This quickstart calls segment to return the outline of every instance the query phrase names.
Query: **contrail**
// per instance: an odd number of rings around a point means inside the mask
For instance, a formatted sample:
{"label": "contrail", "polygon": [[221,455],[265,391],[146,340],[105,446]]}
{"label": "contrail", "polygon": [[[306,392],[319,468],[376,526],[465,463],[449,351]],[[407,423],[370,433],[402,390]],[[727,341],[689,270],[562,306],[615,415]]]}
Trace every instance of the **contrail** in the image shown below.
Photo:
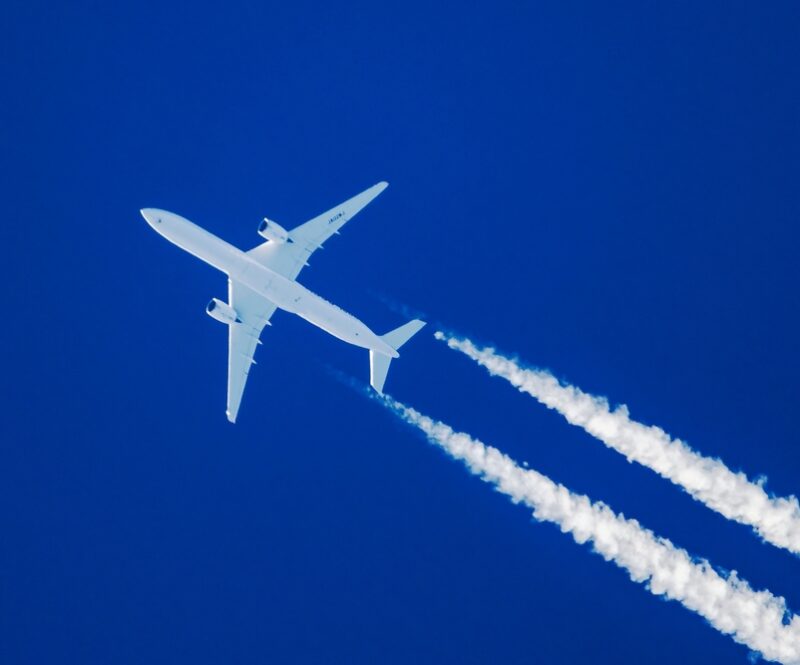
{"label": "contrail", "polygon": [[766,541],[800,555],[800,505],[795,495],[785,498],[768,495],[760,482],[750,481],[744,473],[731,471],[722,461],[700,455],[680,439],[673,439],[663,430],[654,426],[647,426],[630,419],[627,407],[622,405],[612,410],[606,399],[588,394],[573,386],[562,384],[549,372],[524,366],[488,347],[480,348],[469,340],[437,331],[435,337],[485,367],[492,375],[502,377],[546,406],[561,413],[569,423],[579,426],[611,448],[621,453],[630,461],[635,461],[685,489],[691,496],[727,518],[750,526]]}
{"label": "contrail", "polygon": [[643,527],[635,520],[616,514],[605,504],[591,502],[587,496],[575,494],[536,471],[522,468],[500,451],[427,416],[389,397],[384,397],[381,402],[403,420],[421,430],[429,440],[456,459],[463,461],[471,471],[512,499],[531,508],[535,519],[553,523],[581,544],[590,542],[597,553],[627,571],[632,580],[645,584],[651,593],[677,601],[702,616],[715,628],[769,660],[790,665],[800,665],[800,618],[788,611],[784,599],[765,591],[755,591],[733,571],[727,578],[722,576],[705,560],[695,560],[688,553]]}

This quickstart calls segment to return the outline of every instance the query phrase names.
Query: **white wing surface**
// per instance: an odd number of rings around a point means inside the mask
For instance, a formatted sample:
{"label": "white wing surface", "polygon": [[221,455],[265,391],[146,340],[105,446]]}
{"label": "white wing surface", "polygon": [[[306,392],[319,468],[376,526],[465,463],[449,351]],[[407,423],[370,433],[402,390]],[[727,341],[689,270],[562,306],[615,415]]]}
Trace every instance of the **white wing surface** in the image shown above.
{"label": "white wing surface", "polygon": [[348,221],[383,191],[389,184],[385,182],[380,182],[354,197],[301,225],[289,232],[289,241],[282,243],[267,241],[247,253],[265,266],[294,281],[313,253]]}
{"label": "white wing surface", "polygon": [[267,325],[276,308],[274,304],[251,289],[239,283],[228,280],[229,304],[236,312],[240,322],[229,324],[229,350],[228,369],[227,416],[230,422],[235,422],[250,369],[255,362],[253,358],[262,329]]}

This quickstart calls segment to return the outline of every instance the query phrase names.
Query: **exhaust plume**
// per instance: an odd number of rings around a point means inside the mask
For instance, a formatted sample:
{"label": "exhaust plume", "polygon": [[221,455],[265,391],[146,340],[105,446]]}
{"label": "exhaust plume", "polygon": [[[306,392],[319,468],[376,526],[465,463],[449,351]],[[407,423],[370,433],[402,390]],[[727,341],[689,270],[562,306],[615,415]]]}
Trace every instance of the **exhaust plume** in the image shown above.
{"label": "exhaust plume", "polygon": [[591,502],[587,496],[575,494],[536,471],[522,468],[500,451],[427,416],[389,397],[377,398],[398,417],[422,431],[430,441],[454,458],[462,461],[475,474],[518,503],[532,508],[535,519],[556,524],[564,533],[570,533],[578,544],[591,543],[594,551],[626,571],[632,580],[645,584],[650,593],[677,601],[702,616],[715,628],[769,660],[789,665],[800,665],[800,618],[788,612],[784,599],[765,591],[755,591],[733,571],[724,578],[707,561],[693,559],[688,553],[643,527],[635,520],[616,514],[606,504]]}
{"label": "exhaust plume", "polygon": [[751,526],[765,541],[800,555],[800,505],[795,495],[785,498],[768,495],[760,482],[750,481],[744,473],[731,471],[722,461],[701,455],[681,440],[672,438],[662,429],[631,420],[627,407],[622,405],[612,409],[606,399],[588,394],[573,386],[560,383],[550,372],[525,366],[491,348],[477,346],[469,340],[437,331],[435,337],[453,349],[461,352],[488,370],[491,375],[502,377],[521,391],[564,416],[569,423],[578,426],[627,458],[649,468],[684,489],[694,498],[728,519]]}

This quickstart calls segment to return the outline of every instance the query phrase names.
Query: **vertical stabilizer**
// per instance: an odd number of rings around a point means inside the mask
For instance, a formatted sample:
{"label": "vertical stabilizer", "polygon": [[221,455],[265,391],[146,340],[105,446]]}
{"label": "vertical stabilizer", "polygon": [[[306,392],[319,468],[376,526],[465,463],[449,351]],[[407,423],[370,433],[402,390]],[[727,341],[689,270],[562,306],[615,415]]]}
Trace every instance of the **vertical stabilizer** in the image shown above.
{"label": "vertical stabilizer", "polygon": [[[388,373],[389,368],[392,358],[378,351],[370,350],[370,384],[379,394],[383,395],[383,389]],[[407,342],[412,337],[423,328],[426,322],[415,319],[380,337],[393,349],[397,350]]]}

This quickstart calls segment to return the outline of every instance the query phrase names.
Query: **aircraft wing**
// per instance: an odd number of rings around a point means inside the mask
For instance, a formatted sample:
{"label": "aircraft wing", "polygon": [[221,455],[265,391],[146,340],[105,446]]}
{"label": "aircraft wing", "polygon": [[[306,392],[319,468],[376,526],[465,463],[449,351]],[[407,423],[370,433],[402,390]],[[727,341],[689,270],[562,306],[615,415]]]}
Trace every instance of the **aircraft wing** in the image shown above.
{"label": "aircraft wing", "polygon": [[248,287],[229,279],[228,283],[229,293],[229,305],[235,309],[240,321],[229,325],[229,348],[227,402],[227,417],[230,422],[235,422],[250,369],[255,362],[253,358],[262,329],[267,325],[276,308],[274,304]]}
{"label": "aircraft wing", "polygon": [[340,228],[383,191],[389,185],[385,182],[380,182],[352,198],[288,232],[290,242],[277,243],[268,240],[247,253],[265,266],[292,280],[296,279],[303,267],[307,265],[308,258],[332,235],[338,233]]}

